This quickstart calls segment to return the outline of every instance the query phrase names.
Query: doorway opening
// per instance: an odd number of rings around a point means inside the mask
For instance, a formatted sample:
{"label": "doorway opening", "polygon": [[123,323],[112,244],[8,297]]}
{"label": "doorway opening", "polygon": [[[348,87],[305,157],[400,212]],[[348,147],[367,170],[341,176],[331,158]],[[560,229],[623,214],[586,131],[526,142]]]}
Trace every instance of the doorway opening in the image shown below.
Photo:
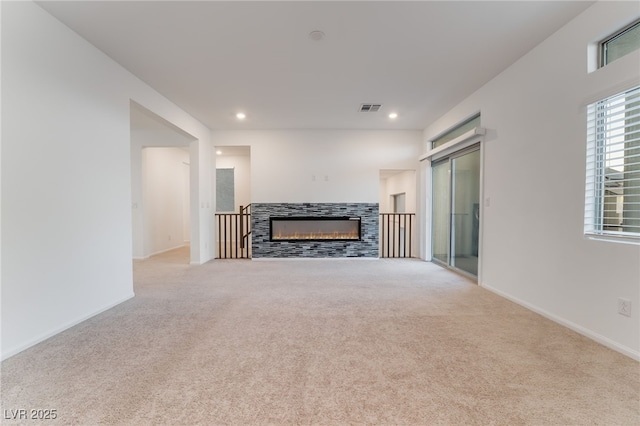
{"label": "doorway opening", "polygon": [[251,258],[251,152],[250,146],[216,146],[216,201],[215,226],[216,232],[215,257],[219,259],[246,259]]}
{"label": "doorway opening", "polygon": [[416,188],[416,170],[396,170],[380,170],[380,207],[379,230],[380,240],[379,255],[383,258],[407,258],[416,257],[418,253],[418,239],[416,235],[417,225],[415,217],[417,193]]}
{"label": "doorway opening", "polygon": [[181,263],[190,263],[191,221],[190,145],[196,139],[138,104],[132,102],[130,111],[131,129],[131,174],[133,259],[142,259],[179,249]]}

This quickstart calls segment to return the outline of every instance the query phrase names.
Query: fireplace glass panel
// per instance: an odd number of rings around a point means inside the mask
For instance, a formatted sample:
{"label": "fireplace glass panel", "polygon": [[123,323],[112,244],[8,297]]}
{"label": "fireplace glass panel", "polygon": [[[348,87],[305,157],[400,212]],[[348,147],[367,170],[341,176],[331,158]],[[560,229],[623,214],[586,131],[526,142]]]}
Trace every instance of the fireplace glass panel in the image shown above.
{"label": "fireplace glass panel", "polygon": [[360,240],[360,218],[356,217],[292,217],[288,218],[271,218],[271,241],[287,240]]}

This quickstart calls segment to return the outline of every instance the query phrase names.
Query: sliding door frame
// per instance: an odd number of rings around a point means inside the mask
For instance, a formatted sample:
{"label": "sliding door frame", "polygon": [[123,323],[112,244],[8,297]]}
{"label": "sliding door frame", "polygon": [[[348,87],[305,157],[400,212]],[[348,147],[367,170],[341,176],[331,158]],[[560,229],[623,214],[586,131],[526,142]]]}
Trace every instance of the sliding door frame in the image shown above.
{"label": "sliding door frame", "polygon": [[[472,145],[453,152],[436,160],[431,163],[431,171],[436,166],[447,163],[449,168],[449,183],[448,187],[449,191],[448,198],[448,217],[449,215],[447,234],[448,238],[447,245],[447,254],[448,264],[439,259],[432,257],[433,262],[454,270],[477,281],[477,276],[456,266],[454,259],[456,257],[454,251],[455,247],[454,240],[456,237],[456,231],[453,217],[456,213],[454,207],[456,202],[455,193],[455,172],[453,166],[455,160],[471,153],[478,151],[480,154],[480,170],[482,170],[482,161],[481,144],[478,142]],[[433,223],[433,204],[432,202],[431,218],[431,235],[434,236]],[[478,270],[480,266],[480,235],[478,238]],[[482,188],[481,177],[478,183],[480,193]],[[434,194],[433,187],[433,177],[431,186],[432,200]],[[480,213],[480,220],[482,220],[482,213]],[[482,199],[479,195],[479,204]],[[431,242],[433,248],[433,237]]]}
{"label": "sliding door frame", "polygon": [[[427,237],[425,241],[425,260],[430,261],[460,273],[480,284],[483,282],[483,259],[485,207],[489,206],[489,199],[485,198],[484,187],[484,170],[485,146],[484,142],[485,128],[477,127],[453,140],[435,149],[430,150],[419,158],[420,162],[425,160],[428,164],[426,168],[427,184],[425,188],[427,194],[425,207],[426,211],[426,224]],[[433,188],[432,175],[433,165],[441,164],[443,160],[451,162],[451,158],[476,150],[479,146],[480,153],[479,207],[480,211],[478,245],[478,275],[474,276],[444,263],[434,258],[432,249],[433,237]],[[451,248],[451,229],[449,229],[449,253]]]}

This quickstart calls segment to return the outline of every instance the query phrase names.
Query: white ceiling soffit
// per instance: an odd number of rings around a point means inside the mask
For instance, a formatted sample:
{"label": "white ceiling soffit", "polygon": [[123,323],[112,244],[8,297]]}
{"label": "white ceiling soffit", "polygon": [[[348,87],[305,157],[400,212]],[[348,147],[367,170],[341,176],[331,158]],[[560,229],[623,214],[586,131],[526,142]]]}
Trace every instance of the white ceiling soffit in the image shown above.
{"label": "white ceiling soffit", "polygon": [[197,139],[190,135],[143,107],[134,102],[130,102],[130,128],[132,141],[137,141],[143,146],[149,146],[188,147],[190,143]]}
{"label": "white ceiling soffit", "polygon": [[[41,1],[40,5],[123,66],[212,129],[422,129],[472,93],[589,6],[593,2],[571,1],[483,1],[345,2],[303,1],[299,2],[145,1]],[[360,114],[358,106],[367,98],[382,103],[386,111],[398,112],[398,119],[390,120],[386,114]],[[317,30],[326,34],[322,40],[313,40],[308,34]],[[240,110],[248,117],[240,122],[234,117]]]}
{"label": "white ceiling soffit", "polygon": [[250,146],[216,146],[215,148],[217,156],[223,156],[223,157],[227,156],[242,157],[250,157]]}

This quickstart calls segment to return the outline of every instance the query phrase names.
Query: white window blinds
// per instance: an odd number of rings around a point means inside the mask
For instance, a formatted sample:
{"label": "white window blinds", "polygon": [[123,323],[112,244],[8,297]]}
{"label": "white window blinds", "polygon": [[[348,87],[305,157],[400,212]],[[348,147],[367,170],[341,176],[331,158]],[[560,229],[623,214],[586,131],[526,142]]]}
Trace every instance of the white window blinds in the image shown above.
{"label": "white window blinds", "polygon": [[640,86],[634,88],[589,105],[588,110],[587,143],[587,163],[585,217],[585,235],[609,236],[640,241]]}

